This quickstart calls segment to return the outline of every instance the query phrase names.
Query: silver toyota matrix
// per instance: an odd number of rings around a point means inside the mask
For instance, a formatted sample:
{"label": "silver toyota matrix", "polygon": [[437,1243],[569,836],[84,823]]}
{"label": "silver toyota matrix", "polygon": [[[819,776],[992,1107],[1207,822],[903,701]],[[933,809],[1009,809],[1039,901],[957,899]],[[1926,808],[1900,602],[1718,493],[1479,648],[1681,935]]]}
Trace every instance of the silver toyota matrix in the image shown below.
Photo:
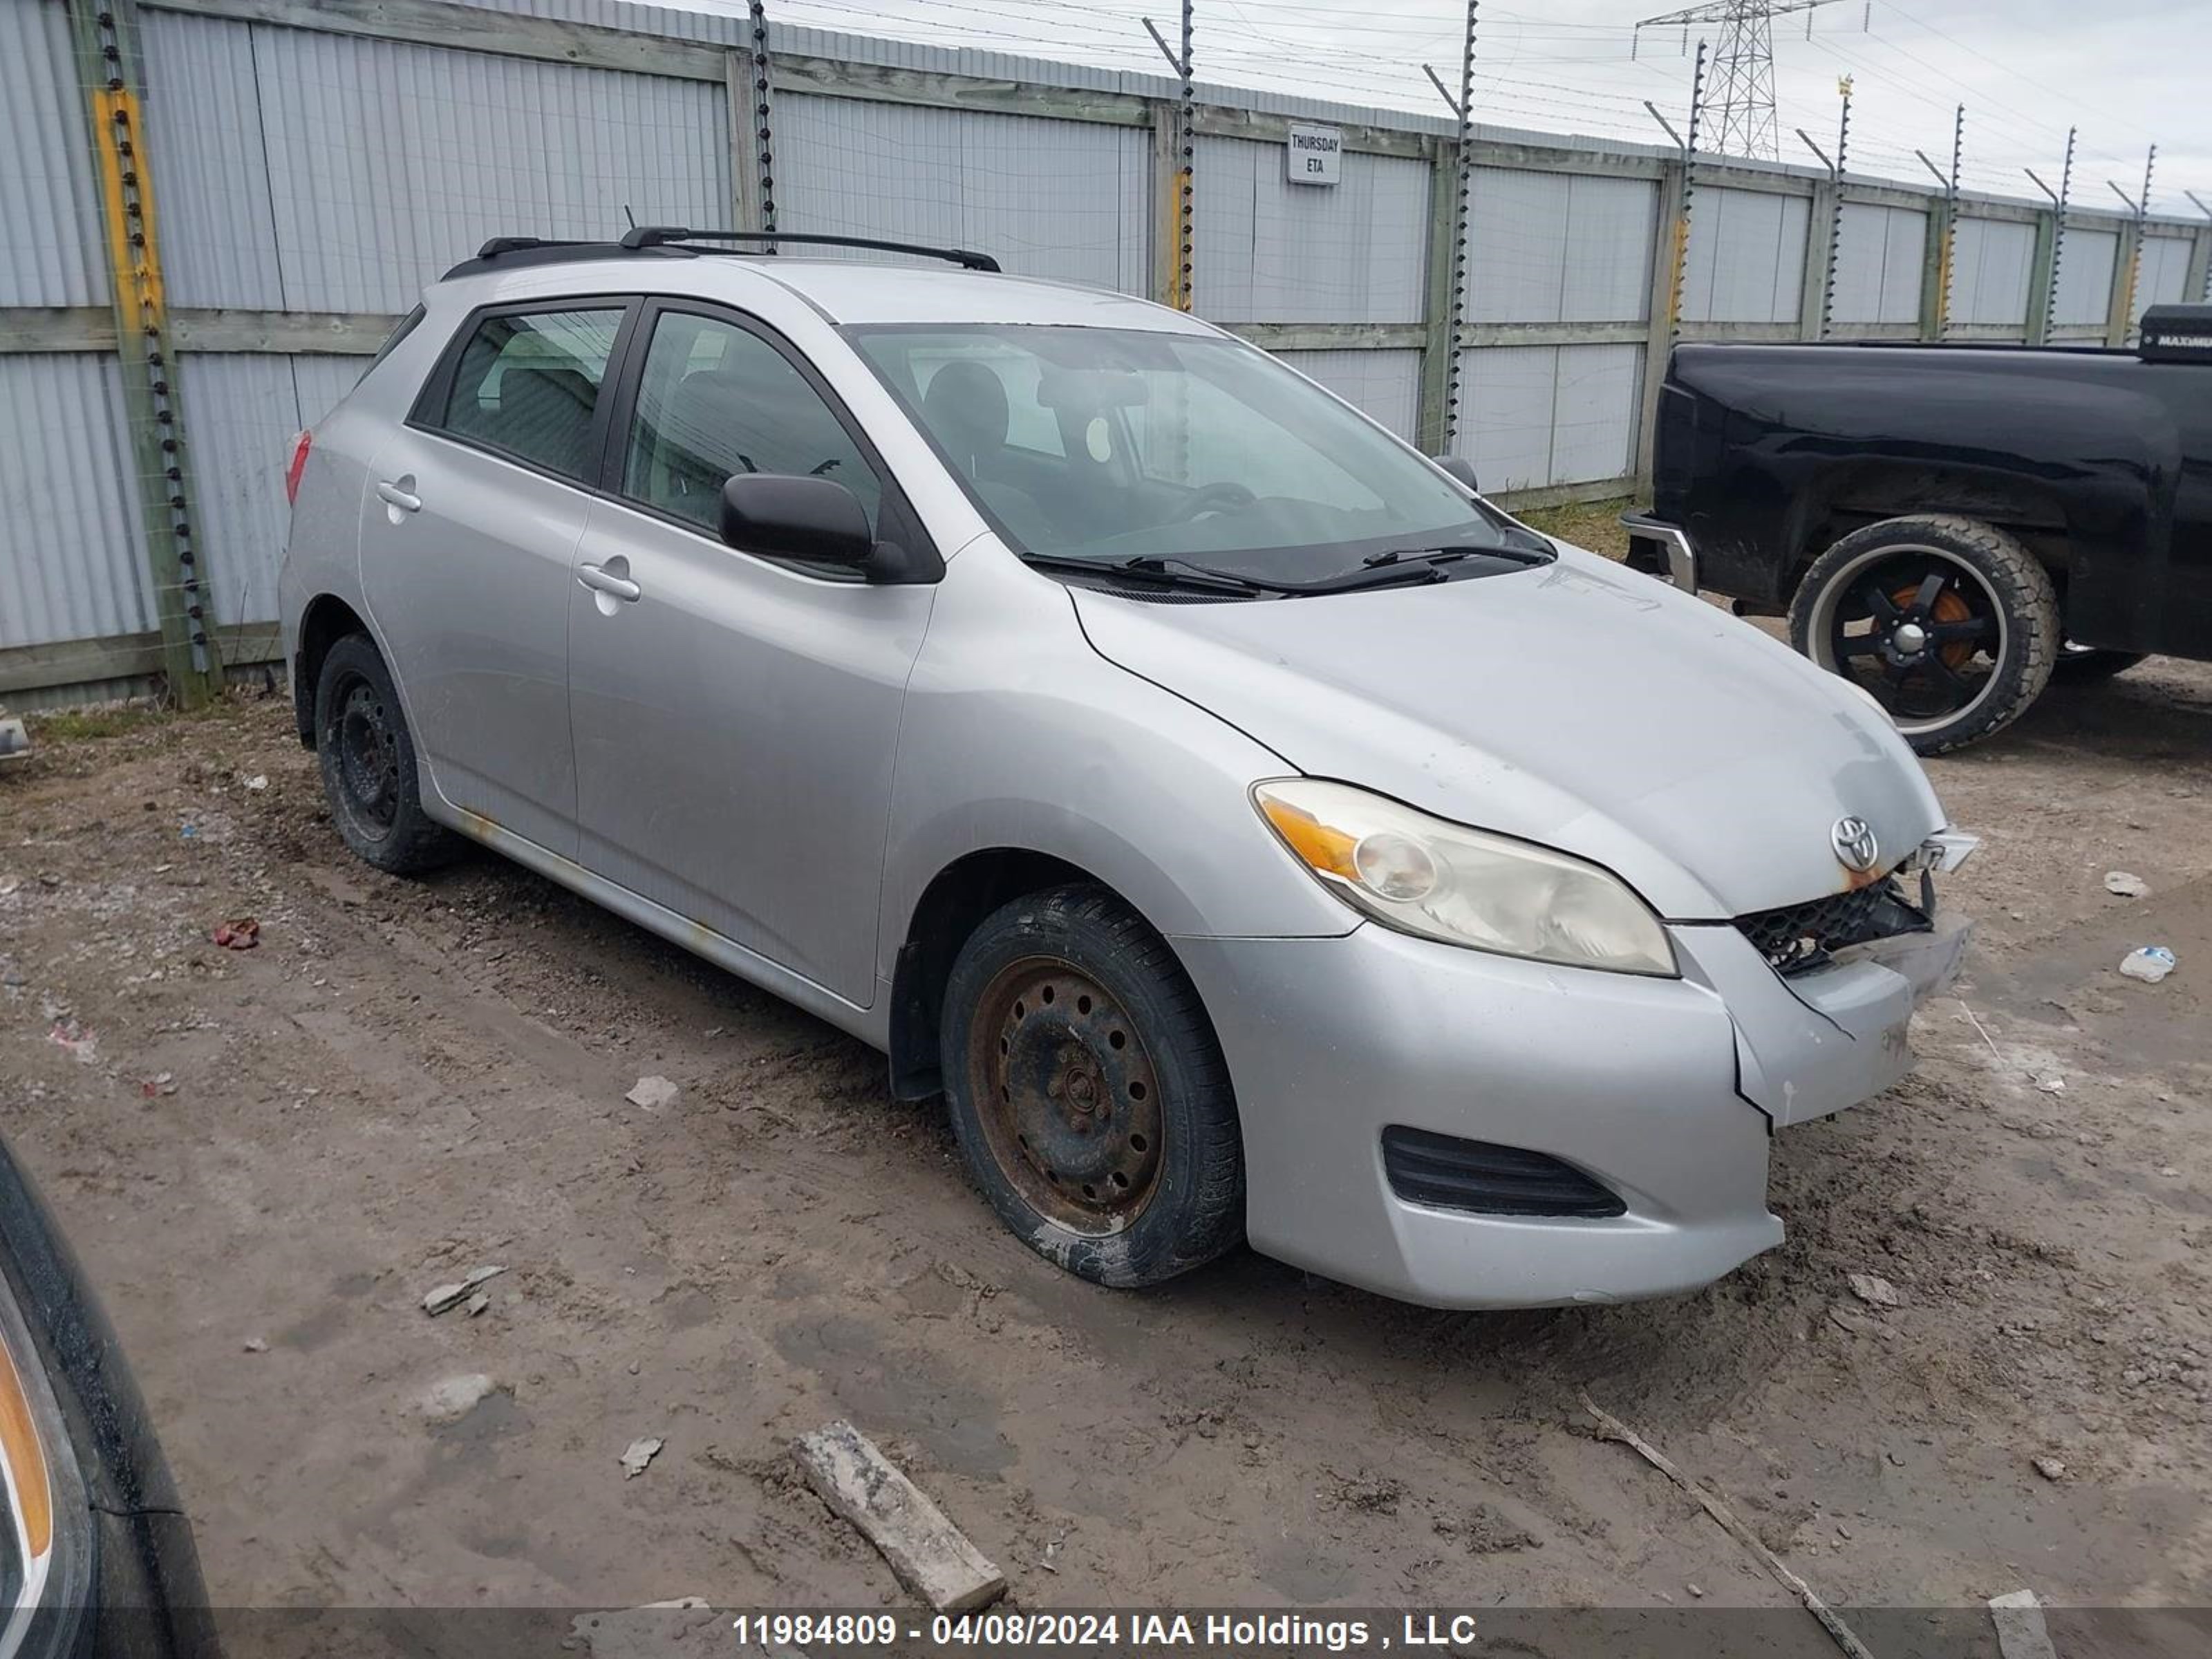
{"label": "silver toyota matrix", "polygon": [[611,244],[499,239],[431,288],[343,404],[297,443],[282,613],[300,718],[346,844],[380,870],[418,872],[477,841],[886,1050],[894,1095],[945,1098],[972,1178],[1008,1226],[1063,1268],[1111,1286],[1155,1284],[1248,1241],[1267,1255],[1395,1297],[1455,1308],[1611,1301],[1698,1287],[1782,1239],[1765,1200],[1772,1135],[1875,1095],[1908,1070],[1910,1016],[1955,970],[1966,929],[1935,906],[1932,877],[1966,856],[1911,753],[1871,699],[1705,601],[1528,529],[1480,498],[1464,463],[1434,463],[1282,362],[1188,315],[1106,292],[1000,275],[984,255],[944,251],[950,267],[733,252],[741,237],[645,227]]}

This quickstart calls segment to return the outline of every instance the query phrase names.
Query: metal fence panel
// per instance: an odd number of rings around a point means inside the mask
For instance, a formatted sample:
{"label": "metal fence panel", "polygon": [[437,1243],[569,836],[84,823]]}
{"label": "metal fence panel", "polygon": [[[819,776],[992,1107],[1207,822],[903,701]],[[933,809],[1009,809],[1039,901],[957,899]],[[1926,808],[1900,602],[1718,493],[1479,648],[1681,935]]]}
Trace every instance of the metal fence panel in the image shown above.
{"label": "metal fence panel", "polygon": [[1511,490],[1613,479],[1632,471],[1644,348],[1638,343],[1482,348],[1462,355],[1462,376],[1468,414],[1455,450],[1472,460],[1486,491]]}
{"label": "metal fence panel", "polygon": [[2052,322],[2055,326],[2100,325],[2106,320],[2115,278],[2120,236],[2118,231],[2075,228],[2067,230],[2062,249],[2058,280],[2053,304]]}
{"label": "metal fence panel", "polygon": [[2192,297],[2186,291],[2187,273],[2193,246],[2188,239],[2148,234],[2142,240],[2136,308],[2138,314],[2149,305],[2182,302]]}
{"label": "metal fence panel", "polygon": [[59,4],[15,2],[0,7],[0,306],[81,306],[105,303],[107,295],[106,258],[67,14]]}
{"label": "metal fence panel", "polygon": [[732,213],[724,89],[720,85],[291,29],[256,27],[254,42],[286,306],[296,309],[398,313],[412,307],[422,286],[493,233],[578,237],[619,234],[628,207],[641,222],[724,223]]}
{"label": "metal fence panel", "polygon": [[1682,307],[1683,319],[1693,322],[1780,322],[1796,319],[1800,311],[1810,206],[1808,198],[1737,188],[1702,186],[1695,191]]}
{"label": "metal fence panel", "polygon": [[1838,324],[1907,323],[1918,319],[1929,223],[1928,215],[1908,209],[1849,202],[1841,210],[1831,315]]}
{"label": "metal fence panel", "polygon": [[158,205],[165,283],[172,304],[281,310],[285,306],[266,147],[259,110],[254,30],[243,22],[152,10],[143,15],[148,136]]}
{"label": "metal fence panel", "polygon": [[1341,183],[1328,187],[1290,184],[1286,176],[1285,146],[1242,139],[1201,137],[1197,145],[1194,252],[1195,308],[1210,318],[1238,322],[1413,322],[1421,318],[1426,256],[1428,167],[1419,160],[1352,154],[1341,157]]}
{"label": "metal fence panel", "polygon": [[1290,350],[1278,354],[1283,362],[1315,380],[1401,437],[1413,440],[1417,428],[1420,351],[1407,349]]}
{"label": "metal fence panel", "polygon": [[1643,321],[1650,316],[1651,266],[1656,246],[1658,187],[1656,180],[1571,174],[1564,280],[1559,315],[1562,321]]}
{"label": "metal fence panel", "polygon": [[1560,320],[1565,277],[1570,178],[1565,174],[1479,167],[1472,171],[1468,193],[1468,265],[1464,305],[1469,320],[1482,323],[1555,322]]}
{"label": "metal fence panel", "polygon": [[1953,276],[1953,318],[1964,324],[2026,326],[2033,273],[2036,234],[2033,224],[1962,217],[1957,222]]}
{"label": "metal fence panel", "polygon": [[301,424],[291,359],[270,355],[193,354],[185,386],[185,416],[193,439],[197,537],[216,613],[224,623],[270,621],[276,615],[276,588],[289,516],[283,481],[293,438]]}
{"label": "metal fence panel", "polygon": [[[142,631],[156,626],[142,548],[142,520],[124,409],[119,369],[113,357],[89,353],[0,356],[0,429],[10,435],[0,447],[0,498],[9,507],[0,517],[0,647],[58,642]],[[58,674],[56,684],[88,677],[87,672]]]}
{"label": "metal fence panel", "polygon": [[1009,271],[1139,293],[1146,289],[1151,163],[1146,131],[1061,119],[799,94],[779,97],[774,108],[780,228],[976,247],[995,253]]}

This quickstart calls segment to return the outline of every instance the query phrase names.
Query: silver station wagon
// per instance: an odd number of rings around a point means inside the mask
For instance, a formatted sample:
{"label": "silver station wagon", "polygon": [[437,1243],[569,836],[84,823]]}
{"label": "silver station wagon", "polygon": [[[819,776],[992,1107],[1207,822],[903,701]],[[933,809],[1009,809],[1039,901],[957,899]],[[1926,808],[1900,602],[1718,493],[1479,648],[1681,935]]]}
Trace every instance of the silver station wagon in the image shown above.
{"label": "silver station wagon", "polygon": [[1936,909],[1932,876],[1967,854],[1904,742],[1871,700],[1712,605],[1527,528],[1479,498],[1465,465],[1434,463],[1285,364],[1188,315],[1112,294],[1005,276],[975,253],[928,264],[738,252],[735,238],[646,227],[612,244],[498,240],[432,287],[349,398],[298,444],[282,611],[300,718],[347,845],[384,871],[423,871],[469,839],[491,848],[886,1050],[895,1096],[945,1098],[972,1178],[1009,1227],[1053,1262],[1111,1286],[1155,1284],[1247,1240],[1262,1253],[1390,1296],[1457,1308],[1610,1301],[1697,1287],[1781,1240],[1765,1200],[1773,1133],[1881,1091],[1910,1066],[1909,1017],[1954,970],[1966,928]]}

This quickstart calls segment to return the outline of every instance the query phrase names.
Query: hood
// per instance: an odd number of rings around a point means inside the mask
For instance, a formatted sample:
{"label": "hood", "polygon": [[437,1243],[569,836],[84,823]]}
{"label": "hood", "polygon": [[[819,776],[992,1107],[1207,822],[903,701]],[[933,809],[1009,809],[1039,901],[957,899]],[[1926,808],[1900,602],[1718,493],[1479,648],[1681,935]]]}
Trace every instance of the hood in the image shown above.
{"label": "hood", "polygon": [[1717,920],[1820,897],[1850,885],[1830,842],[1838,819],[1855,815],[1875,829],[1886,870],[1946,822],[1917,759],[1873,702],[1750,625],[1703,601],[1571,547],[1552,565],[1442,584],[1277,601],[1164,604],[1072,588],[1087,637],[1107,659],[1177,693],[1268,746],[1299,772],[1371,788],[1442,817],[1568,851],[1613,870],[1668,920]]}

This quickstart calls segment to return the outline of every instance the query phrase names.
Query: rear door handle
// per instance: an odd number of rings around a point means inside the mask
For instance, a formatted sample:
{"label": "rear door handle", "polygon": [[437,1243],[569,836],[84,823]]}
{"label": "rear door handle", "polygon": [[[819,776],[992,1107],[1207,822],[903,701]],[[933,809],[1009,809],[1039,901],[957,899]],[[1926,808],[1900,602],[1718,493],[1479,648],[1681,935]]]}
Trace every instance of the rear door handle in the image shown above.
{"label": "rear door handle", "polygon": [[408,479],[398,482],[380,480],[376,485],[376,491],[380,499],[392,506],[410,513],[420,511],[422,504],[421,497],[404,486],[413,481]]}
{"label": "rear door handle", "polygon": [[637,584],[597,564],[583,563],[577,568],[576,579],[581,586],[625,602],[636,602],[642,592]]}

